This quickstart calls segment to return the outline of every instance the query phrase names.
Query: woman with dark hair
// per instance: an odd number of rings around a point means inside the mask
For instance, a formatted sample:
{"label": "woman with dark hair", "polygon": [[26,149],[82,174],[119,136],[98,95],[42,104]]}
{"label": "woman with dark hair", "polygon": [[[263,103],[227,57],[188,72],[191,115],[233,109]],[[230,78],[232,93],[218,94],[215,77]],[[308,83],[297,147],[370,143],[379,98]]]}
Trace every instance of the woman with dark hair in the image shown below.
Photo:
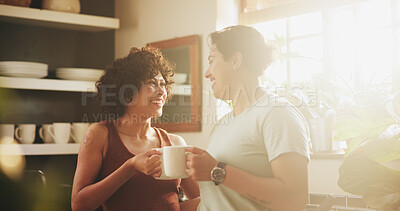
{"label": "woman with dark hair", "polygon": [[154,149],[165,146],[178,145],[186,145],[182,137],[167,132],[159,128],[151,127],[151,118],[161,116],[163,106],[170,97],[173,71],[172,66],[159,50],[151,47],[145,47],[141,49],[132,48],[126,57],[117,59],[107,68],[105,73],[96,84],[102,109],[108,116],[116,117],[116,119],[103,121],[91,125],[87,131],[79,151],[76,171],[74,179],[71,204],[73,210],[93,210],[101,206],[105,210],[121,211],[126,210],[180,210],[177,191],[180,185],[188,198],[193,198],[199,195],[197,183],[190,179],[158,180],[154,178],[161,176],[160,157],[161,153]]}

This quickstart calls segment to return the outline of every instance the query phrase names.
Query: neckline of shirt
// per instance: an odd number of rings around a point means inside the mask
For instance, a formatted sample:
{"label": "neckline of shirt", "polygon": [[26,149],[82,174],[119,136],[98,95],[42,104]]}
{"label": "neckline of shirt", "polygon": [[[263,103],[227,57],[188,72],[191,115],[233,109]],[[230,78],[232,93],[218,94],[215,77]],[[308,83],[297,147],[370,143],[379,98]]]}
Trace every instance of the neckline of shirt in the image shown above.
{"label": "neckline of shirt", "polygon": [[269,92],[265,94],[259,98],[251,105],[242,112],[239,114],[235,116],[233,112],[233,109],[230,113],[230,119],[238,119],[238,117],[243,116],[243,114],[247,113],[253,109],[251,108],[253,108],[262,101],[266,98],[269,98],[277,95],[271,92]]}

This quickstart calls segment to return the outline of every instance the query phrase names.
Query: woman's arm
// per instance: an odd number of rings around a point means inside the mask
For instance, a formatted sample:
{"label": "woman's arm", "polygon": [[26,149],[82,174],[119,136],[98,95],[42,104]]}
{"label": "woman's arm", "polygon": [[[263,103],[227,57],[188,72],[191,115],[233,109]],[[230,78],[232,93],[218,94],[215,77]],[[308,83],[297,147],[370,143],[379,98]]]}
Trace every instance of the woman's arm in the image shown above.
{"label": "woman's arm", "polygon": [[[199,189],[197,182],[195,181],[190,177],[188,178],[182,179],[181,184],[182,185],[180,185],[188,199],[192,199],[196,198],[200,196]],[[181,145],[185,146],[186,144],[185,140],[180,136],[173,134],[169,134],[170,136],[172,145],[177,146]]]}
{"label": "woman's arm", "polygon": [[[78,161],[74,179],[71,201],[72,210],[94,210],[102,204],[117,190],[131,177],[135,170],[139,170],[149,175],[153,175],[161,173],[159,156],[151,156],[160,152],[153,150],[138,155],[133,158],[126,161],[121,167],[99,182],[95,183],[99,172],[101,168],[104,151],[106,147],[108,135],[108,130],[104,125],[98,124],[92,124],[86,133],[85,138],[82,142],[78,155]],[[153,168],[153,166],[158,166],[157,168]]]}
{"label": "woman's arm", "polygon": [[197,211],[197,208],[199,204],[201,199],[199,198],[201,197],[196,197],[198,198],[191,199],[180,203],[180,210],[183,211]]}
{"label": "woman's arm", "polygon": [[[294,153],[286,153],[279,156],[275,159],[271,161],[271,166],[273,177],[269,178],[256,176],[237,168],[232,167],[228,164],[225,169],[226,171],[226,177],[222,184],[264,206],[274,210],[303,210],[304,207],[308,200],[308,159],[302,155]],[[211,181],[211,170],[215,167],[218,162],[210,155],[205,151],[197,148],[187,149],[194,154],[188,154],[188,160],[189,174],[195,181]]]}

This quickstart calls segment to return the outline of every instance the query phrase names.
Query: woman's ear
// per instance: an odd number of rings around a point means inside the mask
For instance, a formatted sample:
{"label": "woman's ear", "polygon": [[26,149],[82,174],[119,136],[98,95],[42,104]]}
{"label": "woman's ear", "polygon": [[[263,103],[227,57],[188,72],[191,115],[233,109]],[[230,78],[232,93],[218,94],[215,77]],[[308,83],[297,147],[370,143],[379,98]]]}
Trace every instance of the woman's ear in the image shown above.
{"label": "woman's ear", "polygon": [[137,91],[135,94],[135,92],[131,95],[133,96],[127,97],[125,99],[125,105],[128,106],[136,105],[138,98]]}
{"label": "woman's ear", "polygon": [[128,104],[132,102],[133,101],[133,97],[127,97],[129,98],[125,98],[125,102]]}
{"label": "woman's ear", "polygon": [[243,56],[242,53],[238,52],[235,52],[232,57],[232,66],[233,70],[238,70],[242,65],[243,60]]}

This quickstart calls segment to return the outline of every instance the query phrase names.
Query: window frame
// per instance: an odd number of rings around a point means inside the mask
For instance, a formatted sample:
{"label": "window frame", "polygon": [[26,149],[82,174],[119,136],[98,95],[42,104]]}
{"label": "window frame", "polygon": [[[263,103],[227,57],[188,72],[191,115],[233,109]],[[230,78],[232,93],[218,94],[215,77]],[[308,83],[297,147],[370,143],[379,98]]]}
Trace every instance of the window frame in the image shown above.
{"label": "window frame", "polygon": [[[330,0],[318,0],[320,3],[312,8],[305,9],[307,4],[315,0],[305,0],[294,3],[290,5],[284,5],[245,13],[243,7],[245,4],[246,0],[241,0],[241,12],[239,16],[239,24],[251,25],[259,23],[272,21],[281,19],[285,19],[286,32],[285,37],[287,43],[285,51],[290,52],[291,41],[314,37],[321,37],[322,41],[323,52],[321,57],[322,69],[322,74],[327,75],[333,74],[331,67],[333,66],[334,62],[332,56],[331,56],[333,40],[330,36],[330,30],[332,29],[331,20],[331,12],[338,7],[347,6],[351,6],[355,19],[357,16],[357,12],[355,3],[361,3],[369,0],[348,0],[344,1],[340,0],[335,0],[335,4]],[[392,81],[392,91],[400,90],[400,61],[396,61],[398,57],[400,60],[400,38],[395,35],[400,34],[400,6],[400,0],[390,0],[391,6],[391,24],[386,26],[381,27],[368,30],[369,31],[377,31],[386,28],[390,28],[393,34],[393,42],[399,46],[393,48]],[[297,36],[291,36],[289,31],[290,25],[290,20],[293,16],[309,14],[309,13],[320,12],[322,20],[322,31],[323,32]],[[363,87],[360,76],[361,74],[360,64],[356,59],[355,63],[354,78],[354,87],[356,91]],[[299,10],[298,12],[288,12],[286,16],[260,15],[262,13],[267,13],[281,10],[290,11],[297,6]],[[290,58],[286,61],[286,81],[293,82]],[[356,34],[361,34],[366,32],[356,28]],[[325,3],[328,5],[321,6]],[[299,6],[300,3],[304,6]]]}

